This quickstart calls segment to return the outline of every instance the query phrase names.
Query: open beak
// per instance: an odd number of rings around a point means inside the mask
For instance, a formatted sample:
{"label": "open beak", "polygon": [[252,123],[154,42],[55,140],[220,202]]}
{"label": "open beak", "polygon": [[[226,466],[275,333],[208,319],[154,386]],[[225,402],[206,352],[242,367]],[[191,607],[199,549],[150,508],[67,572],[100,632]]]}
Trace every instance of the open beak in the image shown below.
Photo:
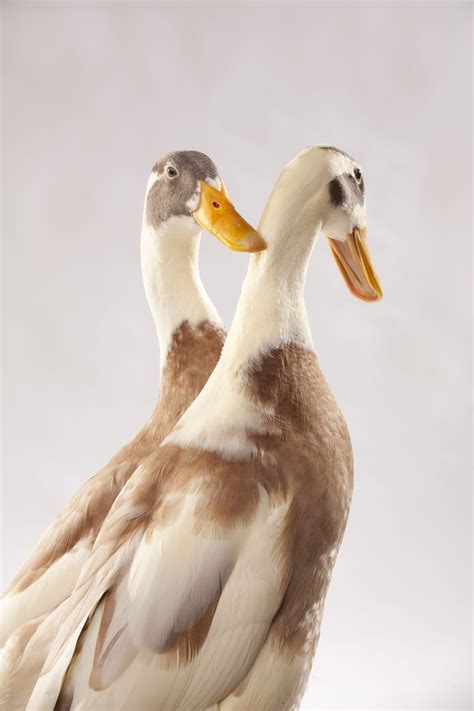
{"label": "open beak", "polygon": [[332,253],[350,291],[357,297],[365,301],[377,301],[381,299],[383,294],[379,281],[372,265],[366,244],[366,227],[361,230],[355,228],[344,241],[328,238]]}
{"label": "open beak", "polygon": [[259,233],[255,230],[242,218],[228,198],[226,189],[222,185],[222,190],[218,190],[204,181],[200,181],[201,193],[198,208],[193,214],[194,219],[204,228],[216,237],[228,247],[234,251],[247,252],[258,252],[266,249],[267,245]]}

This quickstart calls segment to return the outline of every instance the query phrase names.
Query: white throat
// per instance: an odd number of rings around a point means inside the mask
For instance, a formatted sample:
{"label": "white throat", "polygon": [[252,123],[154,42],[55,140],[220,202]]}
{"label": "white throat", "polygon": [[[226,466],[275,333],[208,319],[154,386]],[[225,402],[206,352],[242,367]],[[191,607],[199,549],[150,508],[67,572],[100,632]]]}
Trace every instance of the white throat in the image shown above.
{"label": "white throat", "polygon": [[[327,211],[327,194],[319,189],[327,183],[327,174],[323,169],[318,176],[313,164],[305,165],[307,156],[303,153],[288,165],[280,176],[269,199],[257,229],[267,241],[268,247],[266,251],[251,256],[249,266],[232,326],[223,350],[219,366],[227,365],[234,371],[250,360],[271,349],[287,343],[294,343],[312,349],[313,345],[304,299],[304,287],[309,260]],[[306,171],[312,177],[306,180]]]}
{"label": "white throat", "polygon": [[[259,230],[268,243],[268,249],[260,254],[252,255],[235,316],[219,362],[203,390],[182,418],[166,441],[186,447],[192,446],[219,452],[229,458],[246,458],[255,453],[255,446],[247,436],[247,432],[262,433],[266,431],[266,414],[246,398],[242,380],[247,364],[272,349],[288,343],[296,343],[309,349],[314,348],[304,302],[304,285],[308,263],[318,232],[323,224],[325,209],[324,198],[316,183],[294,182],[290,164],[281,175],[270,198],[259,225]],[[321,184],[327,179],[322,175]]]}
{"label": "white throat", "polygon": [[160,347],[162,368],[165,363],[173,332],[185,320],[193,326],[206,319],[221,326],[219,316],[204,288],[199,275],[198,257],[200,240],[199,228],[191,217],[172,217],[157,230],[147,223],[144,213],[141,237],[141,255],[142,271],[146,295],[156,326]]}

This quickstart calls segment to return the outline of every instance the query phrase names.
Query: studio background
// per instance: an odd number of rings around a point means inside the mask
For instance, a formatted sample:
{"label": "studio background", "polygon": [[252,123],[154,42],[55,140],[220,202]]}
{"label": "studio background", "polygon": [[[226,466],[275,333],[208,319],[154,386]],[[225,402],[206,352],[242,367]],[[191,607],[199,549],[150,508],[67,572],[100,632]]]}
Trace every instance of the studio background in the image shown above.
{"label": "studio background", "polygon": [[[207,152],[217,164],[236,205],[249,221],[257,222],[279,171],[295,153],[314,142],[338,145],[360,161],[365,176],[370,250],[386,296],[380,304],[366,305],[350,296],[321,237],[314,253],[307,280],[307,306],[318,357],[346,417],[353,441],[356,479],[350,520],[327,600],[320,643],[303,709],[470,709],[471,580],[470,392],[471,29],[472,7],[469,3],[253,3],[3,2],[3,373],[2,576],[5,587],[40,535],[76,489],[140,428],[156,402],[159,378],[158,346],[140,278],[139,239],[145,186],[152,164],[166,150],[188,148]],[[228,327],[231,321],[249,258],[228,251],[212,237],[203,235],[200,264],[203,282]]]}

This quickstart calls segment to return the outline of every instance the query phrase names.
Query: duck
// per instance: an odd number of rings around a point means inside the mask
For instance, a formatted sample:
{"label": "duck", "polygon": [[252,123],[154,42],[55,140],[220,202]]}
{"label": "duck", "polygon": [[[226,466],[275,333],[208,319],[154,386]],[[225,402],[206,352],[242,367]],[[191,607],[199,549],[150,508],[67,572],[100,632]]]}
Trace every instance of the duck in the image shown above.
{"label": "duck", "polygon": [[304,287],[308,263],[319,233],[324,235],[350,293],[366,302],[377,302],[383,295],[367,246],[365,187],[360,164],[336,147],[318,145],[307,148],[288,163],[277,180],[257,228],[266,243],[266,250],[251,256],[235,316],[219,360],[203,389],[160,445],[134,472],[112,505],[70,597],[40,624],[40,637],[50,640],[48,653],[27,707],[32,710],[73,709],[207,710],[211,711],[297,709],[301,701],[317,646],[327,591],[346,525],[353,487],[353,457],[348,427],[317,361],[304,300]]}
{"label": "duck", "polygon": [[82,566],[90,554],[95,539],[117,495],[140,463],[164,438],[198,394],[217,363],[226,335],[220,318],[199,277],[198,256],[201,231],[203,227],[231,249],[238,251],[253,251],[265,247],[261,237],[236,211],[213,161],[200,151],[170,151],[154,164],[147,184],[141,231],[141,261],[145,291],[157,331],[161,356],[161,396],[150,418],[134,438],[117,452],[99,472],[85,483],[46,531],[12,582],[2,602],[0,647],[21,627],[21,646],[36,627],[43,615],[66,599],[74,587]]}

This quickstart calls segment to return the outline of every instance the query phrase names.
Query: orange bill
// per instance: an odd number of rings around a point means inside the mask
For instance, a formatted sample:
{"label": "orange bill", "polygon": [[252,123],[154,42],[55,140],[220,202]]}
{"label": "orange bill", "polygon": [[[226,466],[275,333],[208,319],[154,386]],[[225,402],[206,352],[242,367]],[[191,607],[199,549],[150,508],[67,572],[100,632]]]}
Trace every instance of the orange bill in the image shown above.
{"label": "orange bill", "polygon": [[260,234],[245,221],[237,211],[229,199],[225,187],[219,190],[205,182],[200,180],[201,190],[200,201],[197,209],[193,214],[196,221],[204,228],[216,237],[229,248],[235,251],[246,252],[258,252],[266,249],[267,244]]}
{"label": "orange bill", "polygon": [[365,301],[377,301],[381,299],[383,294],[379,281],[371,262],[366,242],[366,228],[361,231],[355,227],[353,231],[345,240],[328,239],[335,260],[351,293]]}

